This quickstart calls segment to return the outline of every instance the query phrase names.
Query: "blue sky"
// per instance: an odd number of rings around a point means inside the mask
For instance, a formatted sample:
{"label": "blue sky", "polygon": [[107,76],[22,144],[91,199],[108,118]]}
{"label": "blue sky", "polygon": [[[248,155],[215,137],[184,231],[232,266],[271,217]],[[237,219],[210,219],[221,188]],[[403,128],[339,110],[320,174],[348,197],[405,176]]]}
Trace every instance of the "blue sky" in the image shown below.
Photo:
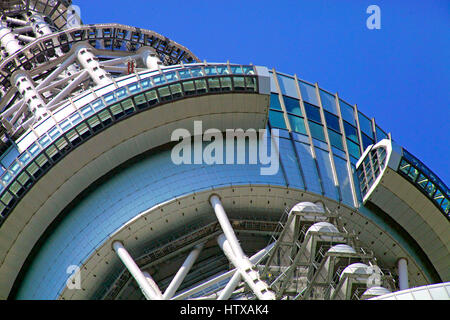
{"label": "blue sky", "polygon": [[[450,0],[424,1],[332,0],[258,1],[199,1],[99,0],[95,1],[73,0],[74,4],[81,6],[81,16],[84,23],[100,23],[113,22],[130,25],[155,31],[187,47],[202,60],[217,62],[251,63],[266,66],[290,74],[297,74],[299,78],[319,83],[320,87],[339,94],[344,100],[357,105],[362,112],[375,119],[384,130],[392,133],[394,140],[418,157],[448,185],[450,184],[450,89]],[[370,4],[378,5],[381,10],[381,30],[369,30],[366,26],[366,21],[370,14],[365,11]]]}

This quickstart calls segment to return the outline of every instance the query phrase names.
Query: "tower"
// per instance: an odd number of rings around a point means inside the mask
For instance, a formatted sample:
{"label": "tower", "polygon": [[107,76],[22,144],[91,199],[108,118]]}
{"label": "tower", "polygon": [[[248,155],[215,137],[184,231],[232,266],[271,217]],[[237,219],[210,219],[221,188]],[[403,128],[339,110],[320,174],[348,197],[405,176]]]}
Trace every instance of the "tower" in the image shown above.
{"label": "tower", "polygon": [[[0,199],[0,298],[34,299],[367,299],[401,290],[449,281],[449,189],[435,174],[355,106],[314,84],[263,66],[202,61],[182,45],[152,31],[115,24],[82,25],[69,1],[17,1],[3,2],[0,38],[2,59],[0,64],[2,143]],[[173,152],[180,147],[180,140],[187,141],[188,154]],[[263,144],[273,157],[260,161]],[[212,154],[212,140],[225,142]]]}

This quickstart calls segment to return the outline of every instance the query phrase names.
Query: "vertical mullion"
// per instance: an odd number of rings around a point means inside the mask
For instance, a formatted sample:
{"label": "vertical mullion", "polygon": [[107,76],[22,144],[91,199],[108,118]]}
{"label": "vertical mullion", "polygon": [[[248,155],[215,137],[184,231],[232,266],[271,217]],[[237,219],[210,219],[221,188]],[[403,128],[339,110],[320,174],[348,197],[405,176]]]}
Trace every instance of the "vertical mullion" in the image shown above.
{"label": "vertical mullion", "polygon": [[361,155],[364,153],[364,147],[362,141],[362,135],[359,121],[358,110],[356,103],[354,106],[354,110],[355,118],[357,126],[357,130],[359,141],[359,143]]}
{"label": "vertical mullion", "polygon": [[332,170],[335,188],[337,189],[338,197],[339,197],[339,201],[342,202],[342,195],[338,178],[334,161],[334,156],[329,138],[328,132],[328,128],[326,122],[322,104],[320,94],[320,90],[317,83],[315,85],[316,93],[318,100],[319,106],[319,110],[323,126],[323,128],[325,139],[329,149],[329,156]]}
{"label": "vertical mullion", "polygon": [[275,68],[273,68],[272,71],[273,78],[278,92],[278,96],[281,107],[283,112],[283,116],[285,120],[286,126],[289,132],[293,131],[292,130],[287,115],[287,111],[284,102],[283,95],[280,88]]}
{"label": "vertical mullion", "polygon": [[325,196],[325,191],[319,167],[316,156],[315,149],[311,133],[309,126],[308,118],[305,109],[303,102],[303,98],[302,98],[300,89],[299,87],[297,75],[293,75],[296,81],[296,85],[298,92],[300,100],[300,106],[302,114],[304,118],[305,128],[308,135],[308,137],[310,145],[311,154],[316,167],[317,172],[320,185],[321,189],[321,194]]}
{"label": "vertical mullion", "polygon": [[[353,167],[352,169],[350,157],[348,150],[346,134],[345,133],[343,121],[338,94],[336,92],[335,97],[335,99],[337,107],[338,116],[340,129],[342,136],[343,144],[346,156],[348,173],[352,175],[349,178],[351,188],[355,207],[358,207],[359,205],[358,199],[356,194],[356,190],[353,172]],[[356,176],[358,176],[357,173]],[[359,187],[361,190],[360,186]]]}

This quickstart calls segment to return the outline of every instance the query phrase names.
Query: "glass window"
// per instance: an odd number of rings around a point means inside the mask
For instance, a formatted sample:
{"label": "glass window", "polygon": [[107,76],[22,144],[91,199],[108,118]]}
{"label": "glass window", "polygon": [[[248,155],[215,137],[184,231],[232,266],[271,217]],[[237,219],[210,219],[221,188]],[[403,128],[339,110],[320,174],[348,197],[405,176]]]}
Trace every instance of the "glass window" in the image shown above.
{"label": "glass window", "polygon": [[70,120],[74,126],[75,125],[78,124],[82,119],[80,115],[77,112],[75,113],[70,116]]}
{"label": "glass window", "polygon": [[[187,95],[191,95],[195,94],[195,89],[194,82],[192,81],[186,81],[182,83],[184,90],[185,94]],[[150,101],[149,99],[148,101]],[[147,98],[148,100],[148,97]]]}
{"label": "glass window", "polygon": [[308,103],[304,102],[304,105],[308,120],[313,120],[317,122],[321,123],[321,118],[319,108],[312,105]]}
{"label": "glass window", "polygon": [[303,118],[292,115],[288,115],[288,119],[289,119],[292,131],[294,131],[302,134],[307,135],[305,126]]}
{"label": "glass window", "polygon": [[342,150],[344,150],[342,142],[342,135],[330,129],[328,129],[328,133],[331,145],[338,148]]}
{"label": "glass window", "polygon": [[360,135],[362,135],[362,139],[363,147],[364,150],[370,145],[374,143],[373,140],[363,133]]}
{"label": "glass window", "polygon": [[243,74],[243,70],[242,70],[241,66],[231,66],[231,70],[233,74]]}
{"label": "glass window", "polygon": [[300,107],[299,100],[297,99],[285,96],[283,96],[283,99],[287,112],[292,113],[298,115],[302,115]]}
{"label": "glass window", "polygon": [[360,154],[360,149],[359,145],[348,139],[346,140],[348,149],[350,155],[357,159],[360,157],[361,153]]}
{"label": "glass window", "polygon": [[271,92],[270,99],[270,107],[271,109],[282,110],[280,102],[278,96],[278,94],[272,93]]}
{"label": "glass window", "polygon": [[217,66],[217,68],[216,66],[218,74],[225,75],[229,74],[229,71],[227,66],[225,65],[221,66]]}
{"label": "glass window", "polygon": [[115,93],[118,99],[121,99],[127,96],[128,94],[126,88],[121,88],[117,90],[116,89]]}
{"label": "glass window", "polygon": [[324,111],[325,119],[328,127],[333,129],[338,132],[340,132],[339,118],[336,116],[326,111]]}
{"label": "glass window", "polygon": [[245,90],[245,88],[244,77],[235,77],[237,76],[233,77],[234,85],[234,89],[237,90]]}
{"label": "glass window", "polygon": [[128,84],[128,89],[132,95],[133,94],[134,94],[141,91],[141,89],[138,83],[136,82],[137,83],[133,83],[129,85]]}
{"label": "glass window", "polygon": [[160,97],[161,101],[167,101],[172,99],[169,88],[168,86],[165,86],[158,89],[158,93]]}
{"label": "glass window", "polygon": [[195,80],[195,84],[197,93],[203,93],[207,92],[206,80],[204,79],[198,79],[200,80]]}
{"label": "glass window", "polygon": [[246,77],[245,78],[245,82],[247,91],[251,91],[256,92],[257,87],[256,84],[256,79],[257,78],[248,76]]}
{"label": "glass window", "polygon": [[179,70],[178,72],[179,74],[181,79],[186,79],[191,78],[191,76],[189,70]]}
{"label": "glass window", "polygon": [[269,120],[272,127],[287,129],[286,126],[284,119],[283,113],[281,112],[270,110],[269,113]]}
{"label": "glass window", "polygon": [[103,99],[97,99],[97,100],[91,103],[91,106],[95,109],[93,110],[97,111],[101,109],[105,106],[102,100]]}
{"label": "glass window", "polygon": [[201,67],[197,67],[199,68],[195,68],[191,69],[191,73],[193,77],[200,77],[204,76],[204,75],[203,71]]}
{"label": "glass window", "polygon": [[380,128],[376,125],[376,131],[377,141],[380,141],[384,139],[388,139],[388,135]]}
{"label": "glass window", "polygon": [[369,119],[365,116],[362,113],[358,112],[359,123],[360,125],[361,131],[365,133],[372,139],[373,139],[372,123],[370,119]]}
{"label": "glass window", "polygon": [[164,75],[160,75],[152,77],[153,82],[155,85],[159,85],[165,83],[166,81],[164,77],[162,76]]}
{"label": "glass window", "polygon": [[335,96],[332,95],[322,90],[320,90],[320,95],[323,108],[328,111],[334,114],[337,114],[337,109],[335,100]]}
{"label": "glass window", "polygon": [[301,93],[301,95],[303,100],[306,101],[315,105],[319,105],[318,100],[317,98],[315,86],[313,86],[304,82],[300,81],[299,80],[299,85]]}
{"label": "glass window", "polygon": [[308,121],[312,137],[320,140],[325,141],[325,138],[323,130],[323,126],[314,122],[310,121]]}
{"label": "glass window", "polygon": [[283,75],[278,74],[278,81],[282,94],[285,95],[294,97],[298,97],[297,91],[294,79]]}
{"label": "glass window", "polygon": [[221,77],[220,79],[222,90],[223,91],[231,91],[232,89],[232,82],[230,77]]}
{"label": "glass window", "polygon": [[352,140],[357,143],[359,143],[359,140],[356,128],[345,121],[344,122],[344,130],[347,138],[351,139]]}
{"label": "glass window", "polygon": [[205,67],[205,71],[206,75],[216,75],[217,73],[216,68],[213,66],[207,66],[209,67]]}
{"label": "glass window", "polygon": [[339,98],[340,103],[340,107],[342,116],[343,119],[353,125],[356,125],[354,114],[354,110],[352,106],[340,99]]}

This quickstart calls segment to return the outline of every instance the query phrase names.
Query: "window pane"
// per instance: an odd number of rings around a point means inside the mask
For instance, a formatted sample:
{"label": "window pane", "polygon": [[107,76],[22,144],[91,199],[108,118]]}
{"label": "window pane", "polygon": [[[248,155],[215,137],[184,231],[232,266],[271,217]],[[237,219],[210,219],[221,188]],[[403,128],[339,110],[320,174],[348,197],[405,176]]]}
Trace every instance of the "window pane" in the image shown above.
{"label": "window pane", "polygon": [[373,139],[372,124],[371,120],[359,112],[358,113],[359,122],[361,130],[362,131],[368,135],[371,139]]}
{"label": "window pane", "polygon": [[347,140],[347,144],[348,150],[350,155],[357,159],[361,156],[360,151],[359,145],[348,139]]}
{"label": "window pane", "polygon": [[278,94],[271,93],[270,98],[270,108],[272,109],[276,109],[281,111],[282,110],[280,102],[278,96]]}
{"label": "window pane", "polygon": [[328,127],[334,129],[335,131],[340,132],[339,118],[336,116],[326,111],[324,112],[326,121]]}
{"label": "window pane", "polygon": [[278,74],[277,77],[278,81],[282,94],[294,97],[298,97],[297,91],[295,83],[295,79],[281,75]]}
{"label": "window pane", "polygon": [[336,105],[335,98],[334,96],[322,90],[320,90],[320,95],[323,108],[328,111],[334,114],[337,114],[337,109]]}
{"label": "window pane", "polygon": [[285,96],[283,96],[284,103],[286,108],[287,112],[296,114],[297,115],[302,115],[301,113],[299,101],[300,100],[292,98]]}
{"label": "window pane", "polygon": [[304,119],[303,118],[292,115],[288,115],[289,120],[291,125],[292,131],[293,131],[304,134],[304,135],[308,134],[306,132],[304,121]]}
{"label": "window pane", "polygon": [[323,126],[314,122],[310,121],[308,121],[312,137],[320,140],[325,141],[324,133],[323,130]]}
{"label": "window pane", "polygon": [[363,133],[362,132],[362,136],[363,148],[364,150],[370,145],[374,143],[372,139],[367,136]]}
{"label": "window pane", "polygon": [[335,131],[328,129],[328,133],[331,145],[343,150],[342,138],[341,134],[335,132]]}
{"label": "window pane", "polygon": [[283,113],[281,112],[269,110],[269,120],[272,127],[286,129],[286,125],[284,120]]}
{"label": "window pane", "polygon": [[388,139],[388,135],[380,128],[377,125],[376,128],[377,141],[380,141],[384,139]]}
{"label": "window pane", "polygon": [[354,111],[353,107],[348,104],[342,100],[340,98],[340,105],[342,117],[343,119],[353,125],[357,125],[356,124],[354,116]]}
{"label": "window pane", "polygon": [[308,103],[304,103],[306,113],[309,120],[313,120],[317,122],[321,123],[321,120],[319,108],[312,105]]}
{"label": "window pane", "polygon": [[344,130],[347,138],[348,138],[352,140],[357,143],[359,143],[359,141],[357,131],[355,127],[351,125],[344,121]]}
{"label": "window pane", "polygon": [[302,97],[303,100],[313,104],[316,105],[318,105],[318,101],[315,88],[314,86],[308,84],[301,81],[299,81],[299,85]]}

